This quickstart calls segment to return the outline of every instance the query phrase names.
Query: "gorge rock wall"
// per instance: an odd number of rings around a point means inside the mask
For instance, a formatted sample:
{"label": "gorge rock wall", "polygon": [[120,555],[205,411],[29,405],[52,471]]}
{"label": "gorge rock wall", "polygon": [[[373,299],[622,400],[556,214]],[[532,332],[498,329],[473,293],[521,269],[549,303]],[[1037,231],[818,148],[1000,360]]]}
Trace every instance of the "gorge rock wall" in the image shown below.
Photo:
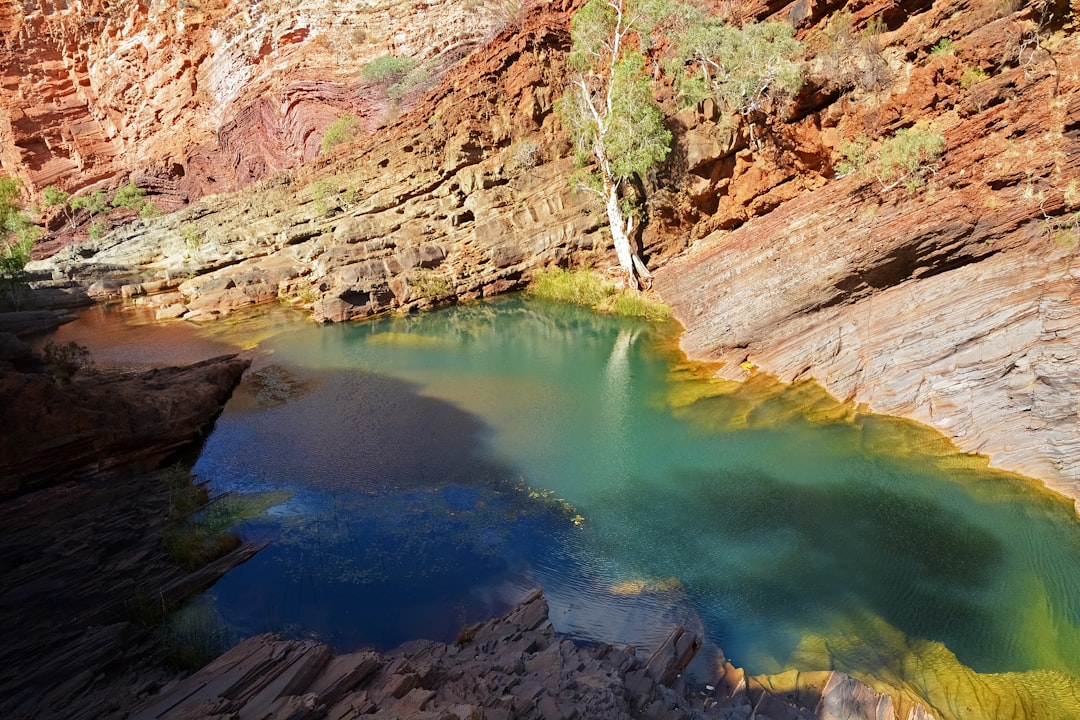
{"label": "gorge rock wall", "polygon": [[98,241],[82,242],[27,268],[39,278],[38,287],[77,284],[99,299],[129,297],[157,308],[159,317],[213,319],[241,307],[282,298],[310,308],[317,320],[344,321],[394,309],[402,310],[485,296],[522,286],[534,266],[606,258],[602,213],[588,194],[573,192],[566,178],[572,170],[553,110],[564,77],[569,3],[536,8],[523,22],[446,74],[444,92],[433,92],[384,130],[320,161],[264,180],[234,195],[210,197],[181,212],[151,221],[138,220]]}
{"label": "gorge rock wall", "polygon": [[[1074,498],[1080,494],[1076,282],[1080,203],[1080,53],[1067,3],[941,2],[745,5],[748,15],[791,19],[807,50],[807,84],[784,115],[766,120],[751,138],[745,125],[727,123],[712,103],[676,112],[670,86],[661,89],[677,140],[667,164],[640,184],[648,221],[639,240],[656,274],[656,287],[687,328],[682,345],[693,358],[716,361],[723,376],[743,377],[743,362],[790,381],[813,377],[839,397],[929,423],[1000,466],[1037,476]],[[474,298],[523,286],[533,268],[554,263],[612,266],[601,209],[586,195],[569,191],[570,149],[552,108],[564,85],[571,0],[533,6],[441,79],[443,83],[373,135],[230,195],[211,196],[170,217],[132,223],[99,240],[83,242],[31,267],[40,288],[85,291],[97,299],[125,298],[156,307],[161,318],[211,319],[248,305],[287,298],[321,320],[338,321]],[[885,187],[869,169],[840,178],[836,169],[844,143],[862,136],[878,142],[915,123],[943,134],[947,145],[921,188]],[[837,10],[848,11],[852,30],[834,31]],[[238,148],[237,162],[262,162]]]}
{"label": "gorge rock wall", "polygon": [[[952,14],[941,3],[908,15],[882,39],[895,73],[890,87],[873,95],[842,97],[812,114],[822,143],[835,145],[877,125],[882,135],[920,120],[946,136],[946,149],[924,188],[886,188],[871,175],[855,173],[805,192],[733,230],[705,233],[684,256],[657,271],[656,285],[687,329],[681,343],[691,356],[719,363],[720,376],[745,377],[744,362],[789,382],[812,377],[838,397],[865,404],[875,411],[909,417],[939,428],[965,450],[988,454],[994,465],[1044,479],[1052,487],[1074,498],[1080,497],[1080,237],[1075,217],[1080,205],[1080,47],[1069,29],[1046,34],[1045,47],[1017,62],[1013,49],[1033,32],[1031,15]],[[939,37],[953,38],[952,55],[928,53]],[[974,67],[988,69],[978,83],[959,82]]]}
{"label": "gorge rock wall", "polygon": [[34,196],[49,184],[71,191],[134,174],[140,185],[158,193],[162,208],[173,209],[206,193],[228,191],[317,155],[325,127],[341,114],[355,113],[373,128],[392,110],[385,95],[365,89],[360,82],[363,63],[385,54],[407,55],[424,61],[434,77],[512,19],[499,3],[415,3],[407,6],[383,0],[365,0],[343,7],[328,0],[266,0],[237,5],[221,0],[159,0],[120,4],[103,0],[29,0],[0,7],[0,174],[19,176]]}

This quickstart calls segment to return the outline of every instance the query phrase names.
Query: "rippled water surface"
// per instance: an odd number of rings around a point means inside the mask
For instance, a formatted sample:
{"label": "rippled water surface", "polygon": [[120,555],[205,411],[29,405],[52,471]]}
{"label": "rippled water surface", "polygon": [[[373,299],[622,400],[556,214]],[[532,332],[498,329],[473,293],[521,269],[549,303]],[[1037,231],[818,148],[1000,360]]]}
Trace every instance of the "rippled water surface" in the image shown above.
{"label": "rippled water surface", "polygon": [[[94,347],[97,358],[155,360],[155,348],[214,350],[237,343],[250,348],[256,362],[203,448],[194,470],[217,491],[289,490],[292,499],[242,529],[246,536],[274,541],[269,548],[224,578],[210,595],[219,614],[238,633],[318,634],[342,651],[369,644],[383,649],[417,636],[451,641],[462,626],[506,609],[537,584],[544,588],[557,629],[584,638],[650,647],[677,621],[696,626],[733,661],[755,674],[837,667],[924,698],[944,717],[1080,717],[1080,524],[1071,504],[1022,478],[988,469],[923,427],[838,405],[813,386],[782,387],[762,377],[743,385],[711,383],[674,353],[675,328],[590,314],[578,308],[519,298],[412,316],[321,328],[285,312],[197,330],[178,324],[104,332],[118,321],[94,314],[60,332]],[[707,674],[712,655],[705,652],[697,671]]]}

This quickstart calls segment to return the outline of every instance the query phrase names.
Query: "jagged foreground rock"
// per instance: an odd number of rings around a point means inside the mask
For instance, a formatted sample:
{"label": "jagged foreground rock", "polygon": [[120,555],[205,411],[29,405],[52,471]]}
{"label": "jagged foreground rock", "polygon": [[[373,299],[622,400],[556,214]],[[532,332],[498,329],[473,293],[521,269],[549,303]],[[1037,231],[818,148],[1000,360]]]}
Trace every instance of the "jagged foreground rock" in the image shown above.
{"label": "jagged foreground rock", "polygon": [[[246,640],[194,675],[170,685],[131,717],[137,720],[185,720],[199,718],[304,719],[326,718],[341,720],[360,717],[429,720],[587,719],[591,720],[705,718],[779,720],[891,720],[896,717],[891,701],[841,673],[823,673],[788,697],[771,694],[730,666],[726,683],[690,692],[679,676],[698,648],[697,636],[677,627],[649,659],[641,661],[631,649],[618,650],[606,645],[582,647],[556,635],[549,621],[547,604],[538,590],[511,613],[464,634],[455,645],[417,640],[383,655],[369,650],[335,657],[325,645],[314,641],[286,641],[263,635]],[[919,708],[907,716],[912,720],[930,718]]]}

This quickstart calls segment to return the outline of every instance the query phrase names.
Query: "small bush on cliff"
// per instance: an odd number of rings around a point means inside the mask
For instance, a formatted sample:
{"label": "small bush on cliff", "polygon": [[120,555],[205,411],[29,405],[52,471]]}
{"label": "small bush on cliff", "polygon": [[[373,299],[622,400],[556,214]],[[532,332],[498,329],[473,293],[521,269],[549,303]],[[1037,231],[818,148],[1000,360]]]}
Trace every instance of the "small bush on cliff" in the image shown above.
{"label": "small bush on cliff", "polygon": [[863,136],[844,142],[839,149],[842,159],[836,166],[838,174],[845,175],[857,172],[869,172],[876,178],[883,192],[903,185],[911,192],[925,184],[927,175],[936,171],[936,161],[944,151],[947,143],[943,135],[925,128],[913,127],[899,130],[896,134],[882,142],[876,150],[872,150],[870,140]]}
{"label": "small bush on cliff", "polygon": [[45,345],[42,351],[42,359],[50,369],[56,381],[60,383],[68,383],[75,374],[93,364],[90,352],[87,348],[74,341],[63,344],[57,344],[50,340]]}
{"label": "small bush on cliff", "polygon": [[407,76],[419,64],[415,58],[404,56],[384,55],[364,65],[362,71],[363,78],[370,83],[388,85],[399,82]]}
{"label": "small bush on cliff", "polygon": [[409,273],[408,282],[414,296],[420,298],[431,300],[436,300],[447,296],[452,289],[449,281],[444,277],[429,269],[419,268]]}
{"label": "small bush on cliff", "polygon": [[87,196],[79,196],[71,198],[70,205],[73,210],[86,209],[92,218],[107,209],[109,203],[106,194],[101,189]]}
{"label": "small bush on cliff", "polygon": [[983,82],[989,79],[989,74],[979,68],[966,68],[960,76],[960,84],[963,89],[968,89],[975,85]]}
{"label": "small bush on cliff", "polygon": [[429,74],[414,57],[403,56],[385,55],[366,64],[363,68],[362,73],[364,80],[370,84],[381,86],[389,98],[396,101],[402,98],[413,88],[428,80]]}
{"label": "small bush on cliff", "polygon": [[146,191],[135,184],[133,179],[128,184],[118,189],[111,202],[112,207],[122,208],[137,212],[141,211],[147,201],[145,199]]}
{"label": "small bush on cliff", "polygon": [[359,136],[362,130],[362,125],[358,117],[349,113],[338,118],[328,126],[321,141],[321,151],[326,153],[336,146],[349,142]]}
{"label": "small bush on cliff", "polygon": [[912,127],[901,130],[883,144],[878,154],[879,167],[876,176],[884,191],[902,184],[912,190],[925,184],[926,175],[936,170],[935,161],[945,150],[946,140],[942,134],[926,129]]}
{"label": "small bush on cliff", "polygon": [[51,208],[58,207],[62,209],[69,224],[72,220],[71,210],[67,203],[71,194],[52,185],[45,187],[43,194],[44,203],[47,208]]}
{"label": "small bush on cliff", "polygon": [[892,71],[882,54],[881,37],[884,26],[879,17],[872,18],[861,30],[856,30],[851,12],[844,10],[832,15],[824,28],[814,42],[807,43],[817,45],[815,72],[825,87],[832,89],[858,88],[868,92],[886,87],[892,82]]}
{"label": "small bush on cliff", "polygon": [[947,37],[942,37],[936,44],[930,48],[929,53],[930,57],[941,57],[953,55],[955,51],[954,45],[955,45],[954,41]]}
{"label": "small bush on cliff", "polygon": [[543,154],[543,150],[539,142],[530,138],[526,138],[514,143],[510,148],[510,159],[514,166],[520,169],[531,169],[543,163],[544,159]]}

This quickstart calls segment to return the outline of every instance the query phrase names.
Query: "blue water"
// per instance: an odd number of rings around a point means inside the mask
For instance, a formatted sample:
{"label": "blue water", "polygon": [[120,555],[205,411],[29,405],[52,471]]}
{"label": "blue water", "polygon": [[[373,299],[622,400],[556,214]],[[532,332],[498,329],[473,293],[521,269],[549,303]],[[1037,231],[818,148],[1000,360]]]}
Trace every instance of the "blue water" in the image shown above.
{"label": "blue water", "polygon": [[[698,628],[712,645],[753,673],[836,668],[910,687],[925,698],[956,691],[956,678],[979,672],[975,696],[1037,692],[1051,679],[1058,695],[1002,717],[1076,717],[1080,707],[1080,526],[1072,504],[1022,477],[987,469],[983,460],[955,452],[937,433],[902,420],[856,413],[809,384],[785,388],[763,377],[741,386],[711,382],[677,355],[675,327],[598,315],[573,306],[510,297],[492,302],[358,324],[318,326],[284,313],[193,331],[207,347],[239,341],[252,349],[255,364],[203,447],[194,471],[217,492],[289,491],[290,500],[240,529],[246,537],[273,541],[266,550],[222,579],[208,598],[238,635],[272,631],[323,638],[341,652],[368,645],[385,649],[412,638],[453,640],[460,628],[506,610],[533,587],[543,586],[556,628],[578,638],[651,647],[677,622]],[[987,717],[977,711],[941,710],[942,717]]]}

